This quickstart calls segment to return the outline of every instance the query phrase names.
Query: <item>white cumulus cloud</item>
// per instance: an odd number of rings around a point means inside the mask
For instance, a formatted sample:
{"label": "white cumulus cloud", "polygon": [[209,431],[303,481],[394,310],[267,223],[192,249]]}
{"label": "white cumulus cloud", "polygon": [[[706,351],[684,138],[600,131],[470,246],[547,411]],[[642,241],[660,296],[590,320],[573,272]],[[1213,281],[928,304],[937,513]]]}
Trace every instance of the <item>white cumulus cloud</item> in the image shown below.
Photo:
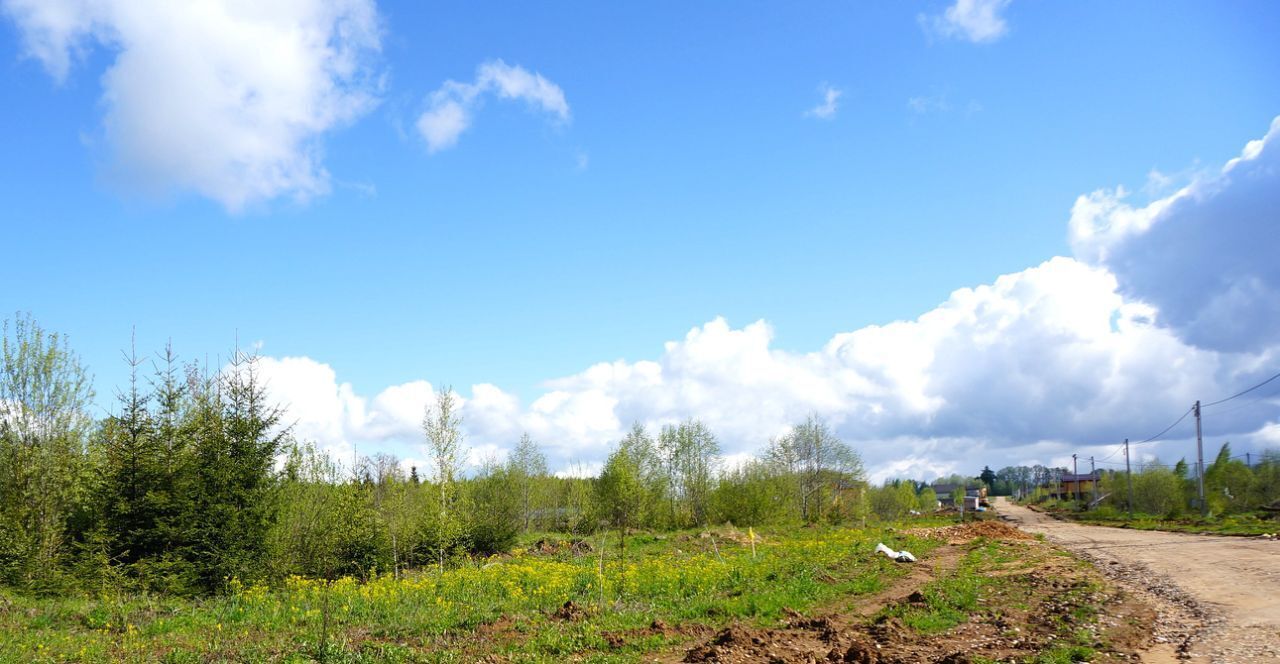
{"label": "white cumulus cloud", "polygon": [[[915,318],[834,334],[822,347],[801,353],[776,347],[772,327],[763,320],[736,327],[717,317],[666,343],[652,359],[606,361],[546,383],[528,402],[494,385],[480,384],[463,391],[462,412],[474,462],[503,455],[526,431],[544,446],[555,470],[571,475],[594,469],[634,421],[656,428],[691,417],[701,419],[719,436],[726,459],[738,464],[809,413],[818,413],[863,454],[873,478],[977,472],[985,462],[1067,464],[1072,453],[1112,460],[1122,438],[1141,439],[1160,431],[1198,399],[1206,402],[1232,394],[1274,373],[1280,362],[1280,325],[1258,328],[1245,344],[1200,342],[1199,316],[1186,317],[1184,310],[1216,306],[1241,283],[1261,284],[1252,292],[1266,295],[1275,283],[1273,261],[1261,260],[1273,251],[1275,169],[1269,138],[1252,144],[1219,175],[1169,195],[1164,203],[1133,210],[1100,194],[1082,197],[1070,219],[1078,257],[1058,257],[980,285],[958,289],[937,306]],[[403,456],[421,455],[420,414],[435,392],[425,381],[390,387],[370,399],[357,395],[324,364],[305,358],[265,359],[264,368],[275,397],[295,407],[299,433],[337,450],[392,451]],[[1211,450],[1225,440],[1257,446],[1275,446],[1278,402],[1272,390],[1205,411],[1206,443]],[[1232,240],[1212,246],[1213,267],[1192,271],[1202,291],[1192,297],[1160,286],[1166,254],[1183,270],[1185,256],[1203,253],[1209,241],[1200,225],[1216,229]],[[1175,459],[1193,452],[1189,419],[1162,444],[1138,447],[1134,457]],[[1264,296],[1234,315],[1256,321],[1276,314]],[[1231,269],[1233,279],[1219,279],[1216,272]]]}
{"label": "white cumulus cloud", "polygon": [[417,128],[427,143],[428,149],[432,153],[455,146],[462,133],[470,127],[476,110],[481,106],[486,96],[492,95],[500,99],[521,100],[534,110],[551,115],[559,122],[569,122],[570,109],[562,89],[539,73],[530,72],[522,67],[509,65],[499,59],[483,63],[478,67],[475,81],[468,83],[448,80],[438,89],[429,95],[427,107],[417,120]]}
{"label": "white cumulus cloud", "polygon": [[948,38],[964,39],[976,43],[993,42],[1006,34],[1008,28],[1006,22],[1001,14],[1011,0],[957,0],[938,15],[926,15],[922,14],[918,17],[922,26],[927,32]]}
{"label": "white cumulus cloud", "polygon": [[[1250,376],[1259,357],[1218,353],[1189,346],[1155,322],[1156,312],[1150,306],[1124,300],[1109,272],[1069,258],[1055,258],[1037,267],[1001,277],[992,284],[957,290],[947,301],[918,318],[838,334],[816,351],[798,354],[773,347],[773,330],[763,320],[736,329],[720,318],[691,329],[682,339],[668,342],[656,360],[605,362],[546,384],[546,391],[527,403],[493,385],[479,384],[464,392],[462,411],[470,445],[496,458],[526,431],[542,444],[557,469],[577,462],[598,463],[633,421],[655,427],[694,417],[704,420],[721,439],[726,456],[743,459],[812,411],[821,415],[861,451],[876,478],[905,474],[924,476],[964,469],[975,458],[1004,458],[1046,463],[1075,451],[1104,450],[1125,436],[1149,435],[1194,399],[1222,394]],[[326,447],[337,450],[392,451],[404,457],[421,453],[420,414],[434,394],[425,382],[391,387],[369,400],[357,396],[325,366],[304,358],[268,359],[265,369],[275,397],[290,404],[312,402],[297,413],[300,434],[318,436]],[[1243,412],[1215,421],[1215,431],[1247,432],[1265,425],[1264,412]]]}
{"label": "white cumulus cloud", "polygon": [[1073,208],[1069,226],[1072,245],[1077,257],[1104,266],[1117,276],[1122,293],[1158,307],[1161,322],[1175,330],[1181,338],[1200,347],[1230,351],[1259,351],[1280,342],[1280,261],[1276,257],[1280,225],[1280,119],[1276,117],[1264,138],[1247,143],[1240,156],[1229,161],[1220,171],[1195,177],[1178,191],[1136,207],[1125,201],[1131,195],[1122,188],[1096,191],[1080,197]]}
{"label": "white cumulus cloud", "polygon": [[285,2],[126,0],[2,0],[2,10],[18,26],[27,55],[40,61],[52,77],[61,82],[88,52],[100,47],[113,57],[101,79],[105,137],[114,155],[114,178],[129,188],[150,194],[187,190],[215,200],[231,211],[284,195],[305,200],[329,191],[329,176],[321,160],[321,137],[327,132],[356,120],[375,105],[378,85],[370,64],[380,47],[378,17],[372,0],[292,0]]}

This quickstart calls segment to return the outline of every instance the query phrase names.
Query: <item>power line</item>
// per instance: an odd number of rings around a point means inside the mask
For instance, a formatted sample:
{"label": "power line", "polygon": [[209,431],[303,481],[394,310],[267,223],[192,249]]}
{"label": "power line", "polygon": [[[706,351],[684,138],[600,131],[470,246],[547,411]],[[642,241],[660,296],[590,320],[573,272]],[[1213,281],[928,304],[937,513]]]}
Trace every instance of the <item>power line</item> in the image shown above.
{"label": "power line", "polygon": [[1234,399],[1244,395],[1275,380],[1280,377],[1280,373],[1277,373],[1269,378],[1247,389],[1228,397],[1207,404],[1203,404],[1202,408],[1214,406]]}
{"label": "power line", "polygon": [[[1172,468],[1176,467],[1176,464],[1170,464],[1159,462],[1135,461],[1132,464],[1141,467],[1149,467]],[[1126,464],[1122,462],[1103,462],[1099,461],[1095,463],[1111,466],[1124,467]]]}
{"label": "power line", "polygon": [[1272,399],[1280,395],[1280,392],[1268,392],[1264,391],[1249,398],[1223,411],[1215,411],[1217,417],[1222,417],[1257,405],[1261,402],[1267,399]]}
{"label": "power line", "polygon": [[1115,450],[1110,454],[1104,457],[1102,457],[1097,461],[1100,463],[1104,462],[1105,460],[1113,457],[1124,449],[1124,445],[1122,444],[1117,446]]}
{"label": "power line", "polygon": [[1190,408],[1185,412],[1174,422],[1159,433],[1145,440],[1134,443],[1132,444],[1136,445],[1148,443],[1155,441],[1162,437],[1179,424],[1190,414],[1193,412],[1194,408]]}

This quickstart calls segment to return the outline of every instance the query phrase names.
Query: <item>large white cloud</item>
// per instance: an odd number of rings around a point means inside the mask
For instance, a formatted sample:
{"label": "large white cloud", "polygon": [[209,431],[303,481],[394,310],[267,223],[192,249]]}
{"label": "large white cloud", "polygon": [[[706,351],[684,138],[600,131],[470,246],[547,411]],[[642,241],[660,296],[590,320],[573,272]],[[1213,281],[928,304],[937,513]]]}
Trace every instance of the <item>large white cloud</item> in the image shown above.
{"label": "large white cloud", "polygon": [[1173,194],[1137,207],[1125,203],[1125,189],[1100,190],[1079,198],[1073,209],[1070,224],[1072,246],[1080,258],[1105,266],[1117,276],[1123,293],[1158,307],[1161,320],[1187,341],[1201,347],[1231,351],[1257,351],[1280,342],[1280,209],[1280,118],[1275,119],[1265,137],[1248,143],[1240,156],[1228,162],[1219,172],[1203,175]]}
{"label": "large white cloud", "polygon": [[65,80],[76,61],[94,47],[106,48],[115,58],[102,77],[105,136],[114,152],[115,180],[142,192],[191,191],[213,199],[232,211],[283,195],[303,200],[328,192],[330,178],[321,161],[321,135],[361,116],[375,105],[379,84],[369,63],[380,47],[378,18],[373,0],[191,1],[145,0],[0,0],[4,12],[18,25],[28,55],[39,60],[56,80]]}
{"label": "large white cloud", "polygon": [[[1159,431],[1197,400],[1212,401],[1268,376],[1280,365],[1280,326],[1257,331],[1246,345],[1199,343],[1195,316],[1184,316],[1180,307],[1210,307],[1239,280],[1275,285],[1273,263],[1260,259],[1276,245],[1259,232],[1274,222],[1272,157],[1266,142],[1253,144],[1225,172],[1141,209],[1129,209],[1099,193],[1081,198],[1070,221],[1078,258],[1059,257],[977,287],[959,289],[937,307],[916,318],[835,334],[821,349],[796,353],[774,347],[772,328],[762,320],[737,329],[719,317],[666,344],[654,360],[606,362],[546,383],[544,392],[527,403],[491,384],[475,385],[464,397],[463,412],[470,441],[484,454],[499,455],[526,431],[545,446],[555,468],[594,467],[634,421],[655,427],[696,416],[720,436],[725,454],[740,460],[811,412],[827,417],[840,435],[860,450],[876,478],[899,475],[926,477],[954,471],[976,472],[985,463],[1067,463],[1072,452],[1117,461],[1115,446],[1122,438],[1141,439]],[[266,360],[265,370],[283,401],[309,404],[298,411],[300,433],[318,436],[342,450],[352,444],[381,446],[407,456],[419,453],[418,425],[433,388],[422,382],[392,387],[369,400],[357,396],[324,365],[304,359]],[[1262,389],[1248,399],[1205,410],[1208,449],[1227,439],[1256,446],[1276,445],[1277,403]],[[1205,240],[1201,225],[1210,223],[1236,241],[1214,245],[1213,261],[1237,271],[1227,281],[1204,269],[1195,279],[1204,292],[1190,296],[1160,285],[1148,273],[1161,276],[1160,254],[1194,254]],[[1169,434],[1172,444],[1136,448],[1134,458],[1186,456],[1191,420]],[[1258,320],[1276,314],[1273,310],[1237,313]]]}
{"label": "large white cloud", "polygon": [[483,63],[478,67],[475,80],[470,83],[448,80],[428,97],[428,105],[417,121],[417,129],[427,143],[429,152],[434,152],[454,146],[462,133],[470,127],[476,109],[482,105],[486,96],[493,95],[501,99],[522,100],[532,109],[549,114],[561,123],[570,121],[570,109],[562,89],[539,73],[531,72],[519,66],[508,65],[500,59]]}
{"label": "large white cloud", "polygon": [[[669,342],[657,361],[603,363],[547,384],[547,391],[527,405],[493,385],[474,385],[462,405],[471,444],[492,451],[510,447],[523,431],[531,432],[561,469],[573,461],[598,461],[634,420],[655,426],[691,417],[703,419],[721,438],[726,454],[751,453],[811,411],[827,417],[846,440],[855,443],[878,476],[904,471],[928,476],[990,458],[1049,462],[1079,450],[1101,450],[1125,436],[1138,437],[1154,432],[1195,399],[1221,395],[1238,383],[1240,367],[1258,364],[1255,356],[1226,355],[1189,346],[1155,322],[1151,307],[1124,301],[1111,274],[1070,258],[1056,258],[1032,269],[1002,277],[990,285],[956,291],[944,304],[916,319],[836,335],[818,352],[793,353],[772,347],[772,330],[762,321],[736,329],[720,318],[693,329],[679,341]],[[300,434],[316,436],[335,449],[391,450],[404,456],[419,454],[421,412],[434,393],[425,382],[391,387],[369,400],[355,396],[326,366],[304,358],[266,359],[262,368],[277,398],[290,404],[310,404],[297,412]],[[1264,425],[1266,412],[1244,412],[1216,422],[1216,431],[1248,432]]]}

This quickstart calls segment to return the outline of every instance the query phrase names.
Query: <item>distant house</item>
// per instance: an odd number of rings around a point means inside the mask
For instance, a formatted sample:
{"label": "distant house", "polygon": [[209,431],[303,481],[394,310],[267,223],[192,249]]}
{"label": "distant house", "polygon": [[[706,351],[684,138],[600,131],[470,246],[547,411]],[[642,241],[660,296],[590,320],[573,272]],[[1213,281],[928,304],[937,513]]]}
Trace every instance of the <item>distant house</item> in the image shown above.
{"label": "distant house", "polygon": [[940,505],[944,507],[955,506],[953,495],[957,489],[963,488],[965,492],[965,509],[973,510],[980,506],[987,506],[987,488],[980,484],[963,485],[957,484],[936,484],[931,486],[936,494]]}
{"label": "distant house", "polygon": [[1067,473],[1062,475],[1059,482],[1055,485],[1048,487],[1050,497],[1060,499],[1073,499],[1079,497],[1087,499],[1091,497],[1094,491],[1095,487],[1101,476],[1100,470],[1087,474],[1073,474]]}

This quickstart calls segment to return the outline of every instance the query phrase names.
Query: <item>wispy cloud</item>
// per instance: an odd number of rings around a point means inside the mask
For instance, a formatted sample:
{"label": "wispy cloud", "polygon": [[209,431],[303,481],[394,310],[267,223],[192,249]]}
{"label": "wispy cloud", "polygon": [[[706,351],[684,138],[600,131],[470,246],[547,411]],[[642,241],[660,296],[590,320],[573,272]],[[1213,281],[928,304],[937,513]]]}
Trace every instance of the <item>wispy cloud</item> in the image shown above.
{"label": "wispy cloud", "polygon": [[480,64],[474,82],[466,83],[449,80],[429,96],[427,109],[418,117],[417,127],[432,153],[455,146],[462,133],[470,127],[475,111],[482,103],[485,96],[492,95],[502,99],[523,100],[531,109],[553,115],[559,122],[569,122],[570,109],[562,89],[539,73],[529,71],[520,66],[508,65],[500,59]]}
{"label": "wispy cloud", "polygon": [[957,0],[954,4],[948,7],[939,15],[919,14],[918,20],[927,34],[948,38],[962,39],[976,43],[994,42],[1006,34],[1009,28],[1001,13],[1008,5],[1011,0]]}
{"label": "wispy cloud", "polygon": [[805,112],[805,117],[813,117],[826,120],[834,118],[838,110],[839,100],[844,92],[826,83],[819,85],[819,92],[821,93],[823,101]]}
{"label": "wispy cloud", "polygon": [[907,99],[907,107],[910,112],[916,115],[942,114],[957,111],[962,112],[967,118],[982,111],[984,106],[976,100],[971,100],[959,107],[954,106],[946,93],[937,93],[939,94],[914,96]]}
{"label": "wispy cloud", "polygon": [[924,115],[932,113],[938,113],[950,111],[951,107],[949,102],[945,95],[925,95],[910,97],[907,102],[907,106],[910,111],[918,115]]}

